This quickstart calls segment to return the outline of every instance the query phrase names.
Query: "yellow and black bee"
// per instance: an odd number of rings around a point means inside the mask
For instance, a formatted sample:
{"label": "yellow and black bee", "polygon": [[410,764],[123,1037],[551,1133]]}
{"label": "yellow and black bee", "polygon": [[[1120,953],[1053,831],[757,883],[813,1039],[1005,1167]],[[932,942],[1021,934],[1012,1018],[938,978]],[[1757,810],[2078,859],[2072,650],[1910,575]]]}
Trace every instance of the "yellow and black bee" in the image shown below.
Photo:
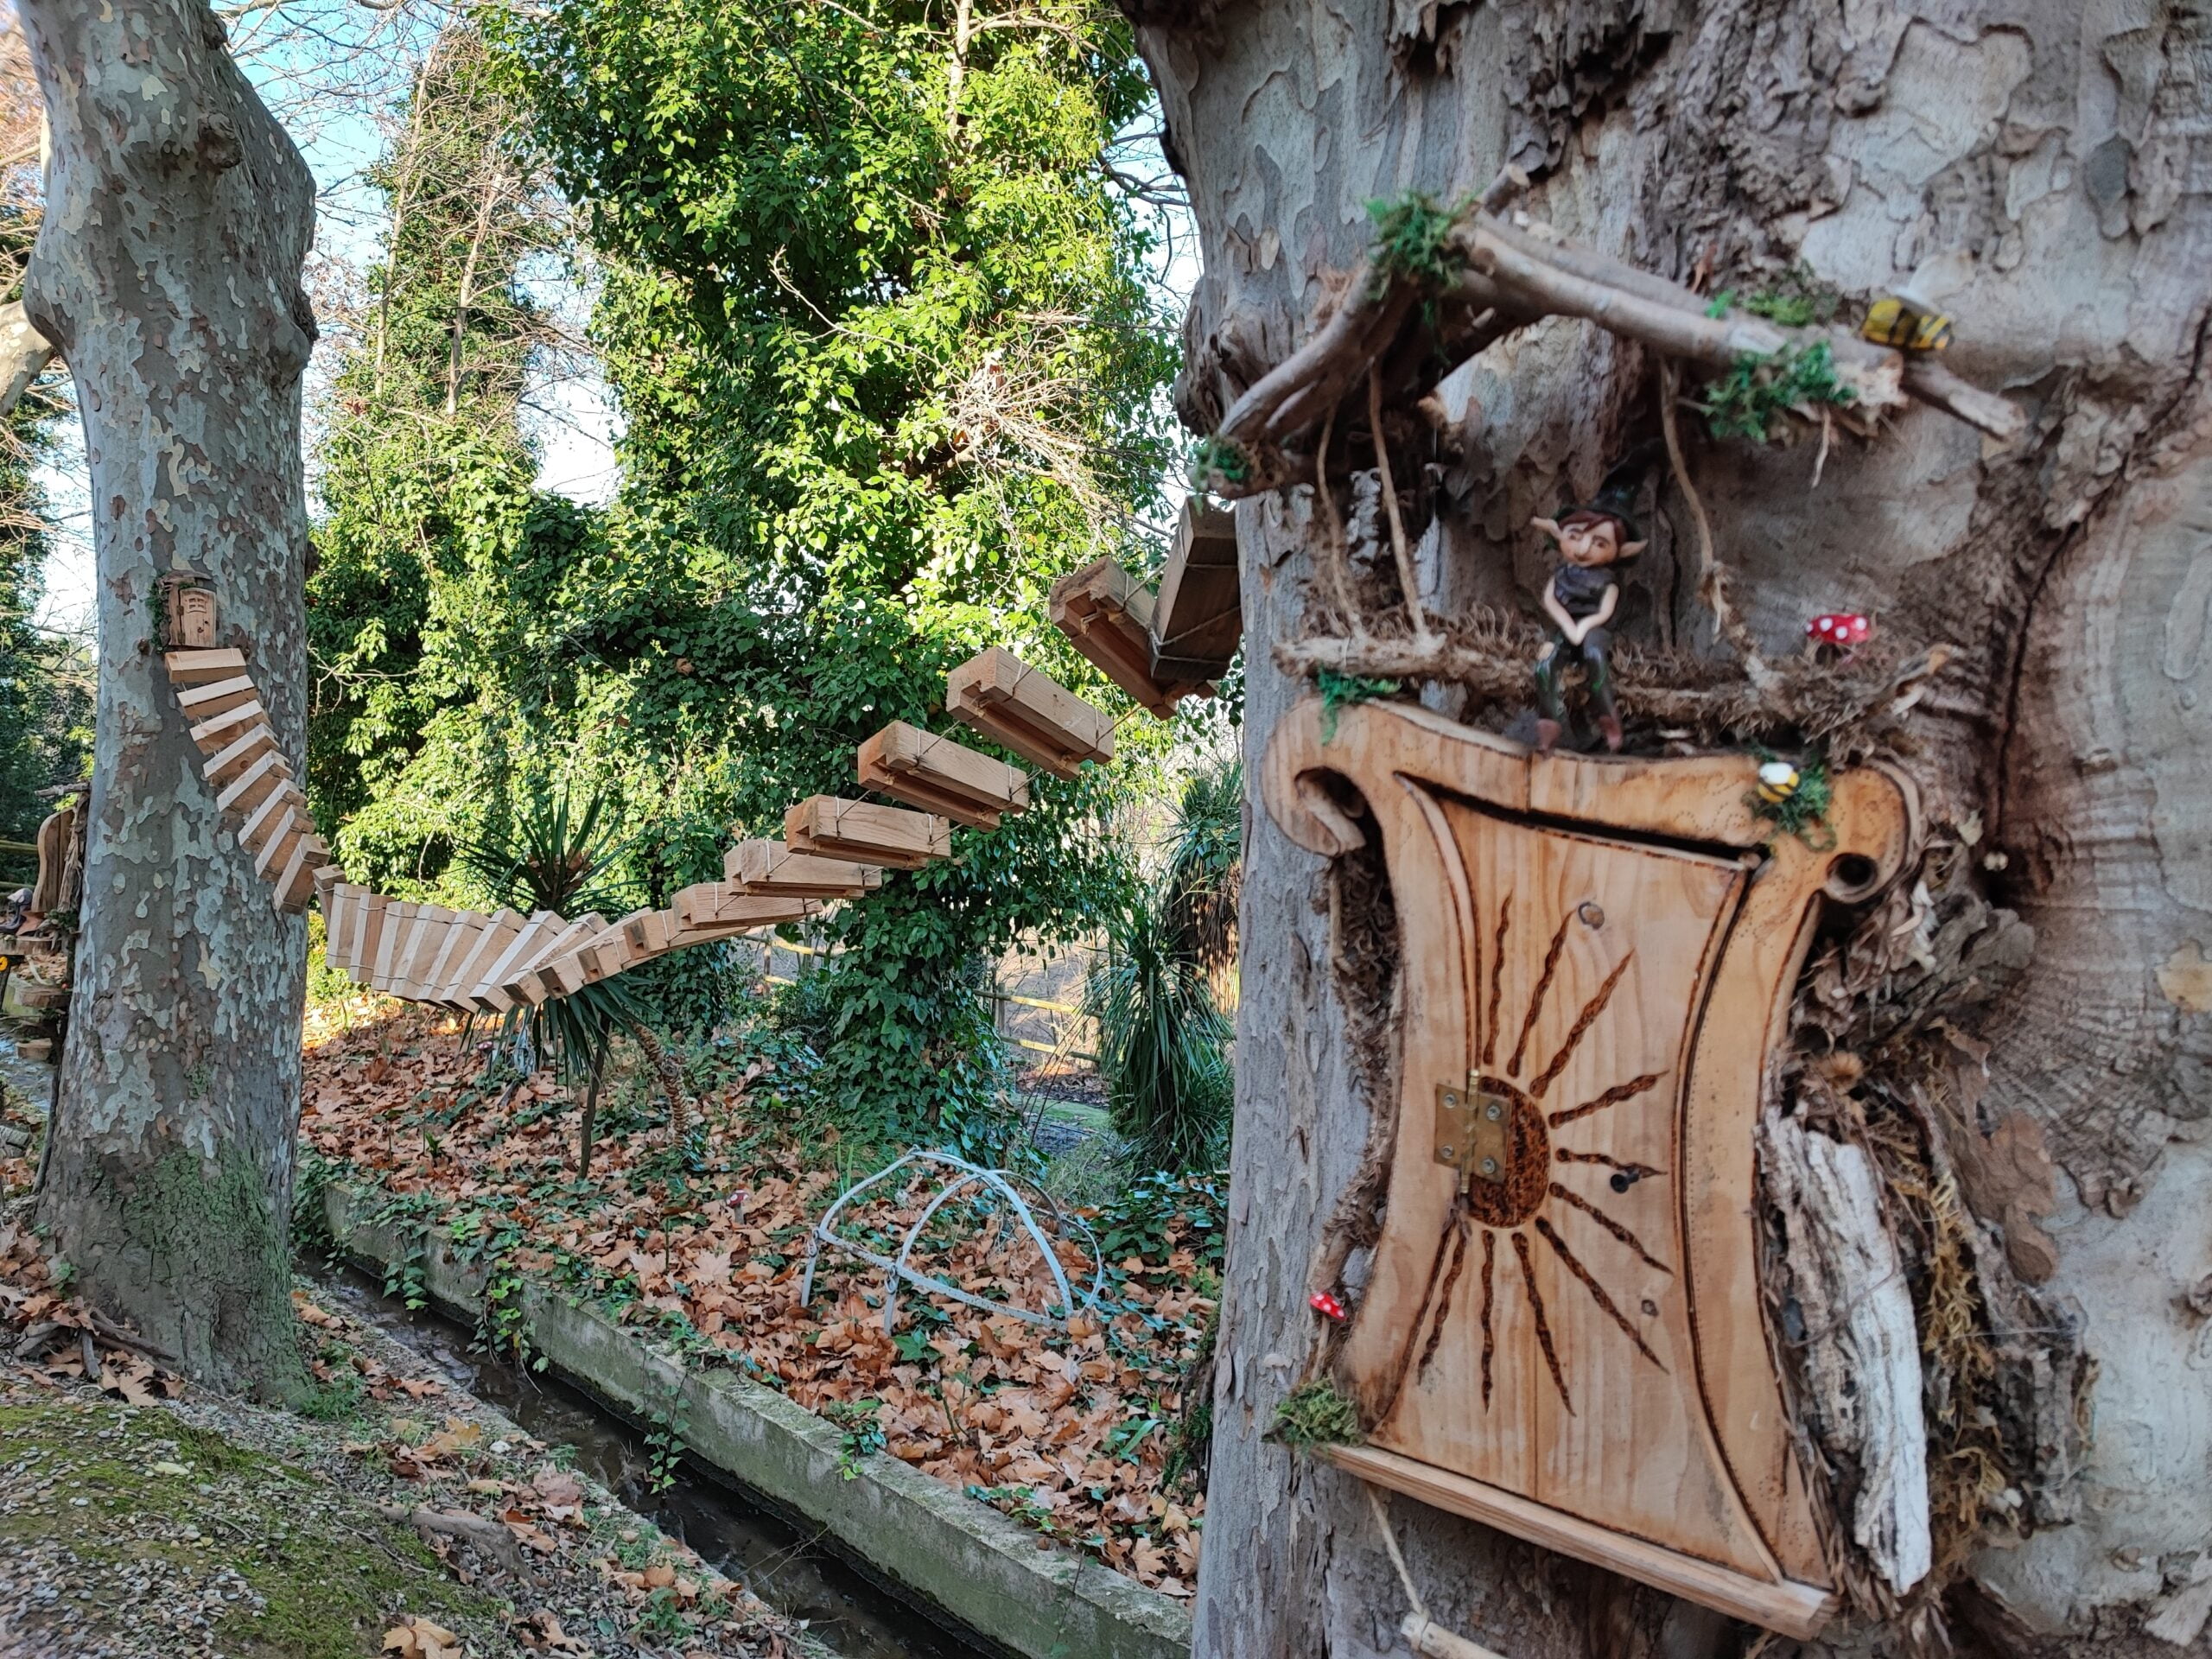
{"label": "yellow and black bee", "polygon": [[1953,338],[1952,319],[1942,310],[1942,302],[1964,287],[1973,276],[1973,257],[1962,249],[1950,249],[1923,258],[1905,281],[1871,305],[1859,329],[1863,338],[1876,343],[1913,353],[1940,353],[1948,347]]}
{"label": "yellow and black bee", "polygon": [[1940,353],[1947,348],[1953,339],[1953,319],[1921,302],[1898,294],[1879,298],[1870,306],[1860,329],[1862,337],[1876,343],[1917,353]]}

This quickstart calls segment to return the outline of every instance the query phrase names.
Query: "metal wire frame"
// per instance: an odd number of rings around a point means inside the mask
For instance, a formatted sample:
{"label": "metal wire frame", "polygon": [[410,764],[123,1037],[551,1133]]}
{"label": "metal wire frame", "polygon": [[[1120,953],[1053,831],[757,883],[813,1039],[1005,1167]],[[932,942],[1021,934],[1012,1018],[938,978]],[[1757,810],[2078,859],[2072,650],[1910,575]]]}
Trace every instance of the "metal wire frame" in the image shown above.
{"label": "metal wire frame", "polygon": [[[821,1249],[826,1245],[882,1269],[887,1274],[883,1325],[887,1336],[895,1329],[900,1281],[989,1313],[1009,1315],[1033,1324],[1064,1326],[1077,1306],[1077,1297],[1043,1228],[1015,1184],[1029,1186],[1047,1210],[1055,1230],[1064,1236],[1078,1231],[1095,1263],[1090,1287],[1081,1294],[1082,1306],[1096,1308],[1103,1286],[1103,1257],[1095,1236],[1084,1220],[1065,1211],[1039,1186],[1004,1172],[984,1167],[947,1152],[917,1149],[906,1154],[883,1169],[846,1189],[823,1214],[811,1230],[801,1289],[801,1306],[810,1304]],[[955,1196],[979,1185],[1013,1212],[1038,1248],[1058,1292],[1058,1310],[1034,1310],[986,1299],[919,1270],[910,1263],[916,1244],[934,1215]],[[859,1195],[909,1166],[934,1165],[949,1172],[949,1176],[905,1234],[897,1256],[887,1255],[837,1234],[834,1224],[839,1213]]]}

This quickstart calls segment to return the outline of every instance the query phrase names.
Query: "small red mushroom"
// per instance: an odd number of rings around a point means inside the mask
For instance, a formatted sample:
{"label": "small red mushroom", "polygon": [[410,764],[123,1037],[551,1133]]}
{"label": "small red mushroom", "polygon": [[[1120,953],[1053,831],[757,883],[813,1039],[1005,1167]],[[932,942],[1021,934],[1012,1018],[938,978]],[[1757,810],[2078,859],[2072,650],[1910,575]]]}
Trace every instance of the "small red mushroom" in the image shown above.
{"label": "small red mushroom", "polygon": [[1310,1304],[1317,1312],[1332,1319],[1341,1322],[1348,1317],[1346,1310],[1334,1296],[1325,1292],[1314,1294],[1310,1299]]}
{"label": "small red mushroom", "polygon": [[1832,613],[1815,616],[1807,626],[1806,633],[1816,652],[1822,646],[1833,646],[1847,658],[1855,648],[1870,639],[1873,631],[1870,619],[1861,613]]}

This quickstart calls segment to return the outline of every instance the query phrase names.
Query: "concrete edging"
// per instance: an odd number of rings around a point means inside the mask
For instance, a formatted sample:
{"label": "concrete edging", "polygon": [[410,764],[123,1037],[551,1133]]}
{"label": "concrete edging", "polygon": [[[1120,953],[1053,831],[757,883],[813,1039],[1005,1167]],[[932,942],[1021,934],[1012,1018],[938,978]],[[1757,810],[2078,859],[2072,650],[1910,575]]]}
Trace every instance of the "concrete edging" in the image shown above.
{"label": "concrete edging", "polygon": [[[836,1427],[777,1392],[728,1369],[694,1373],[614,1321],[551,1287],[525,1280],[519,1306],[527,1339],[560,1376],[627,1413],[677,1417],[687,1452],[830,1534],[874,1572],[989,1641],[1027,1659],[1185,1659],[1192,1647],[1192,1618],[1184,1605],[1059,1547],[1040,1548],[1040,1536],[995,1510],[882,1452],[868,1455],[851,1480],[838,1474],[842,1438]],[[458,1262],[434,1228],[423,1248],[424,1290],[444,1310],[472,1320],[481,1305],[487,1274],[481,1266]],[[383,1266],[405,1254],[396,1229],[359,1217],[358,1197],[334,1181],[323,1194],[331,1233],[343,1251]]]}

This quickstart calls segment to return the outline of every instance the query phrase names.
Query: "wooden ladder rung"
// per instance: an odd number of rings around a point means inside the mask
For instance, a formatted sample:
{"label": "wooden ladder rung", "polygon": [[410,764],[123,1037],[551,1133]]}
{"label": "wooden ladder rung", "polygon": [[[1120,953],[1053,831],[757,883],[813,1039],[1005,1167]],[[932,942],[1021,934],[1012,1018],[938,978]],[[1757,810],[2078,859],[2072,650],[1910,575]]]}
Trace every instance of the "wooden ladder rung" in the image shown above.
{"label": "wooden ladder rung", "polygon": [[734,893],[753,897],[781,896],[804,899],[858,898],[881,885],[883,875],[880,867],[791,850],[784,841],[753,837],[727,852],[724,863],[726,883]]}

